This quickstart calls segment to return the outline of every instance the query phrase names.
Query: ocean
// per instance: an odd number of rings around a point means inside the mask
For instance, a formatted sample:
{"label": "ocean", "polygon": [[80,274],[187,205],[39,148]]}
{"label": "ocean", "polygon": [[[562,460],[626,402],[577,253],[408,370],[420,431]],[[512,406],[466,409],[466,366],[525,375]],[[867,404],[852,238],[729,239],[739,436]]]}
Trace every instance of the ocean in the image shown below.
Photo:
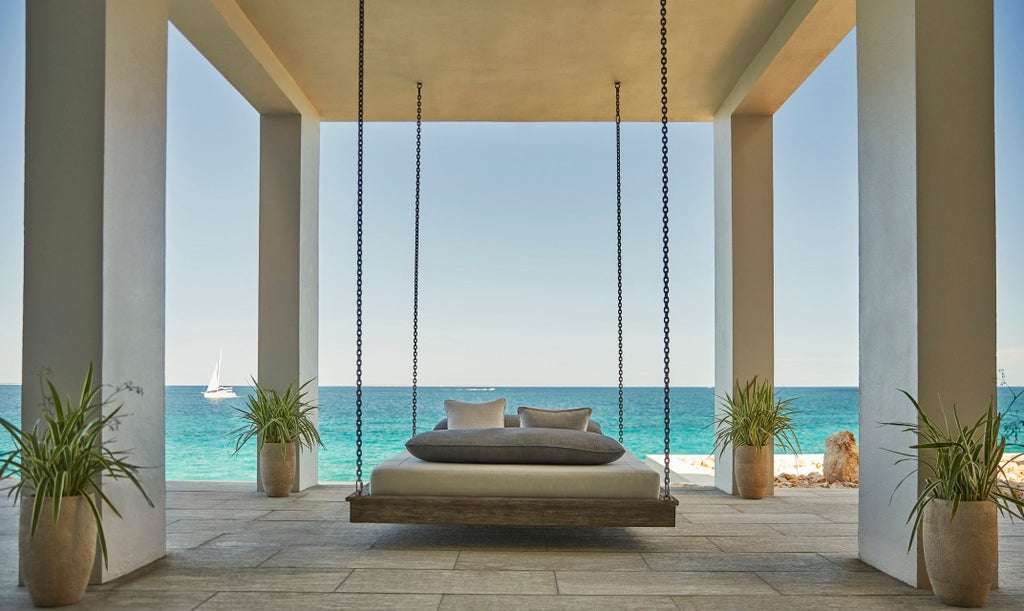
{"label": "ocean", "polygon": [[[243,424],[234,408],[244,406],[246,387],[236,387],[237,399],[208,400],[202,397],[203,386],[168,386],[166,391],[166,462],[168,480],[254,480],[256,471],[255,446],[254,442],[235,455],[232,431]],[[429,430],[444,416],[444,399],[480,402],[502,397],[508,401],[508,414],[521,405],[555,408],[588,406],[607,434],[617,436],[617,388],[520,387],[485,389],[466,387],[425,387],[418,391],[418,432]],[[795,398],[795,425],[802,453],[823,453],[825,439],[834,432],[848,429],[858,435],[858,388],[778,388],[780,397]],[[365,387],[363,412],[364,472],[401,449],[411,433],[410,389],[406,387]],[[325,446],[319,453],[319,478],[322,482],[355,480],[354,387],[320,387],[320,432]],[[672,454],[709,454],[713,445],[711,424],[715,397],[712,388],[672,388]],[[624,445],[638,456],[663,452],[663,392],[661,388],[625,388]],[[20,385],[0,386],[0,416],[16,423],[20,420]],[[1024,420],[1024,399],[1017,404],[1007,422]],[[5,432],[0,432],[0,453],[14,447]],[[1010,401],[1010,392],[1002,387],[999,400],[1003,409]]]}

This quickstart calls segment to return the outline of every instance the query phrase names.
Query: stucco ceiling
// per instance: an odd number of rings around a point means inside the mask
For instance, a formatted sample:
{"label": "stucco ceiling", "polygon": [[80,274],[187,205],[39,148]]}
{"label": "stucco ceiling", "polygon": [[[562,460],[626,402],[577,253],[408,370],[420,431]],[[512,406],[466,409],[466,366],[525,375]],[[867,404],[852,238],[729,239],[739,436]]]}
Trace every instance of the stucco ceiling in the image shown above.
{"label": "stucco ceiling", "polygon": [[[659,7],[657,0],[366,0],[365,117],[367,121],[408,121],[414,118],[416,81],[424,82],[424,116],[431,121],[608,121],[613,117],[614,81],[622,81],[622,112],[624,121],[655,121],[660,114]],[[708,121],[794,4],[795,0],[668,0],[668,20],[670,121]],[[358,0],[234,0],[238,7],[324,121],[353,121],[356,114]],[[853,24],[840,31],[815,34],[817,46],[832,49]]]}

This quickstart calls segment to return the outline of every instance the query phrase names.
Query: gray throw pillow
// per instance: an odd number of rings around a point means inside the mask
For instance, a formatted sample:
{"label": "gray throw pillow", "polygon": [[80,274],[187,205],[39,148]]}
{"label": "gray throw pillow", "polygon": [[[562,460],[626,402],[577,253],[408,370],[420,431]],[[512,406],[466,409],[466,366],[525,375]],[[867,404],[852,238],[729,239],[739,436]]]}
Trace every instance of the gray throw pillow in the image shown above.
{"label": "gray throw pillow", "polygon": [[444,404],[448,421],[452,430],[465,429],[500,428],[504,427],[504,412],[507,401],[503,398],[484,403],[469,403],[451,400],[446,400]]}
{"label": "gray throw pillow", "polygon": [[591,408],[553,409],[536,408],[523,406],[518,408],[520,419],[520,426],[524,428],[543,428],[566,429],[585,431],[592,412]]}
{"label": "gray throw pillow", "polygon": [[487,429],[437,430],[419,434],[406,443],[407,450],[414,456],[424,461],[458,463],[519,464],[589,465],[605,464],[615,461],[625,453],[623,446],[613,439],[600,434],[566,429],[542,428],[491,428]]}
{"label": "gray throw pillow", "polygon": [[[507,428],[520,428],[520,418],[518,414],[504,414],[504,426]],[[587,425],[587,432],[602,434],[603,430],[597,421],[590,419]],[[448,430],[448,422],[447,418],[442,418],[435,426],[432,430]]]}

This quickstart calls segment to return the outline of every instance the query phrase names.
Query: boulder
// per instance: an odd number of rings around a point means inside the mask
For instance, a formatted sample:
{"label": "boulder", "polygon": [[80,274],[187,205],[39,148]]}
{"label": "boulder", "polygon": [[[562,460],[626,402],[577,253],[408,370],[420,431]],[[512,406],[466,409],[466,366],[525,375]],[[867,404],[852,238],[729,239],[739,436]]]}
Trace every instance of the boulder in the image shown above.
{"label": "boulder", "polygon": [[859,478],[859,453],[853,433],[849,431],[842,431],[829,436],[825,443],[825,451],[823,463],[824,476],[828,483],[843,482],[857,482]]}

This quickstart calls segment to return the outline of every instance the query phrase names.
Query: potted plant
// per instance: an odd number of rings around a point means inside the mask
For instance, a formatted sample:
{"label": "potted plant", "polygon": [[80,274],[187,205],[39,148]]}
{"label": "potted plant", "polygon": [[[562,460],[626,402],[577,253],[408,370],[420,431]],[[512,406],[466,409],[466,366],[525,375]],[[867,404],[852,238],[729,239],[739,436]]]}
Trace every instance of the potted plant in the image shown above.
{"label": "potted plant", "polygon": [[323,447],[317,428],[310,419],[308,414],[317,408],[306,400],[307,393],[305,389],[313,380],[308,381],[297,388],[294,382],[288,385],[284,392],[259,384],[253,379],[254,392],[247,397],[245,408],[235,408],[247,423],[231,433],[237,436],[235,451],[236,455],[253,436],[257,438],[257,451],[262,483],[268,497],[287,497],[293,487],[298,444],[311,450],[314,444]]}
{"label": "potted plant", "polygon": [[1001,431],[1002,416],[991,401],[985,413],[974,423],[963,425],[953,407],[951,422],[939,403],[944,422],[940,427],[908,392],[902,391],[913,404],[917,413],[917,423],[883,423],[901,427],[922,441],[909,447],[918,453],[893,452],[903,457],[896,464],[909,461],[917,465],[897,486],[897,490],[909,477],[923,473],[924,481],[907,522],[913,522],[908,551],[912,549],[916,535],[922,540],[926,568],[934,593],[946,604],[969,607],[982,607],[996,575],[998,554],[998,528],[997,511],[1024,519],[1024,501],[1013,493],[1001,464],[1008,444]]}
{"label": "potted plant", "polygon": [[101,478],[127,479],[141,492],[149,504],[154,506],[138,479],[138,467],[126,461],[128,452],[111,449],[112,439],[101,436],[104,429],[114,430],[122,404],[104,416],[103,411],[121,391],[130,390],[141,394],[141,390],[129,383],[116,388],[106,400],[101,399],[102,386],[93,385],[93,368],[90,364],[80,396],[73,400],[69,394],[64,400],[43,372],[45,408],[42,427],[38,421],[30,430],[24,430],[0,417],[0,423],[13,439],[15,448],[6,454],[0,467],[0,478],[14,476],[19,478],[7,491],[21,502],[19,545],[21,574],[33,603],[38,606],[59,606],[75,603],[84,596],[92,570],[98,538],[103,562],[108,562],[101,507],[105,505],[120,518],[120,513],[99,485]]}
{"label": "potted plant", "polygon": [[722,415],[716,418],[715,451],[722,454],[731,444],[734,448],[734,470],[736,486],[739,495],[746,499],[762,499],[772,477],[770,471],[773,450],[772,441],[799,454],[799,444],[792,425],[792,417],[798,412],[790,406],[795,399],[776,399],[773,385],[767,379],[760,383],[756,376],[741,387],[737,381],[734,394],[727,393],[720,400],[723,411]]}

